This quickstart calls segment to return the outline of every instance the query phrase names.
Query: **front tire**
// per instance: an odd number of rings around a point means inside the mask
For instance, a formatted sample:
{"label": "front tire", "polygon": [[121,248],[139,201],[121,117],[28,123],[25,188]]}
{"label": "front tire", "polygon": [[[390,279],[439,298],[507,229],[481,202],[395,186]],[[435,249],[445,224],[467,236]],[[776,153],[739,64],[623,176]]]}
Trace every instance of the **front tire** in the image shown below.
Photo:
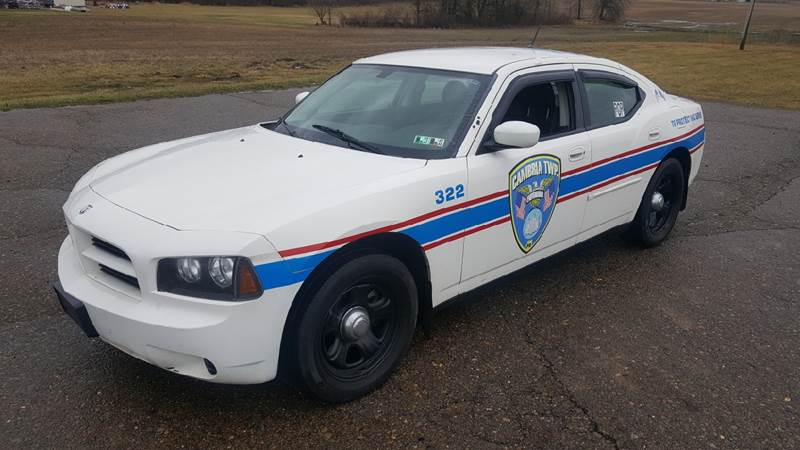
{"label": "front tire", "polygon": [[683,167],[679,161],[673,158],[668,158],[661,163],[651,179],[645,192],[634,220],[627,233],[628,237],[646,247],[653,247],[658,245],[666,239],[674,226],[684,197],[685,184]]}
{"label": "front tire", "polygon": [[416,324],[418,308],[418,296],[414,279],[405,265],[397,259],[384,254],[367,254],[350,260],[335,270],[309,298],[305,310],[296,326],[292,356],[301,386],[320,400],[337,403],[350,401],[366,394],[383,384],[390,376],[409,348]]}

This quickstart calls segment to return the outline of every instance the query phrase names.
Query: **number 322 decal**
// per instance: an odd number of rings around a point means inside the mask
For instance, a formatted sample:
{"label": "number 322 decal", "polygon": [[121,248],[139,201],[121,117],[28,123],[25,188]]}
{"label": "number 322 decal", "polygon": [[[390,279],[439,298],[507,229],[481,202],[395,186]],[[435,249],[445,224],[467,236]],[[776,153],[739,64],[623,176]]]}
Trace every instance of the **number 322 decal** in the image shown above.
{"label": "number 322 decal", "polygon": [[443,190],[438,190],[434,192],[435,198],[435,203],[440,204],[464,197],[464,184],[460,184],[453,187],[448,187]]}

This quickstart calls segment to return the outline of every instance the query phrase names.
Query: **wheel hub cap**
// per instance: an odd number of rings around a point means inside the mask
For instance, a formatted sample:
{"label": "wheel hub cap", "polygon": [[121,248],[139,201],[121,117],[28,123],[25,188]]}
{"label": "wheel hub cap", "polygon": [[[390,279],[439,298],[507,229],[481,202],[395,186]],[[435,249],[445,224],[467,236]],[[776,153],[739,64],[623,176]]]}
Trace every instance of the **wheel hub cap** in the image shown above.
{"label": "wheel hub cap", "polygon": [[656,191],[653,195],[651,199],[651,208],[656,212],[660,211],[664,208],[665,202],[665,198],[660,192]]}
{"label": "wheel hub cap", "polygon": [[366,309],[362,307],[353,307],[346,312],[342,317],[341,324],[341,334],[347,338],[355,340],[360,338],[367,334],[371,327],[369,315]]}

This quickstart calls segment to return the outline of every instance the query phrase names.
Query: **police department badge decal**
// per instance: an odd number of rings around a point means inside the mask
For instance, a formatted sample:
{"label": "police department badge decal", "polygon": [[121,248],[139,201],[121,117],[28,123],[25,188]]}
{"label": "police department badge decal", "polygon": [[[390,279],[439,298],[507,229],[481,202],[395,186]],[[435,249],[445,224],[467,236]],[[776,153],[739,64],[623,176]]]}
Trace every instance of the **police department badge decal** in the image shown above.
{"label": "police department badge decal", "polygon": [[511,222],[516,241],[523,253],[529,253],[541,237],[555,209],[560,184],[561,166],[560,160],[556,157],[547,155],[538,155],[526,159],[517,164],[509,173],[509,195]]}

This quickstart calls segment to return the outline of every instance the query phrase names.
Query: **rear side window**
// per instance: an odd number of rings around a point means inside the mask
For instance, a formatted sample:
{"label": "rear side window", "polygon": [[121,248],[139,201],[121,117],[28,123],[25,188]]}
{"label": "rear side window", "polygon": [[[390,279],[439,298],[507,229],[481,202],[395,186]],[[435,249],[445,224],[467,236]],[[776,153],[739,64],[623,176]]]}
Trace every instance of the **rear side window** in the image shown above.
{"label": "rear side window", "polygon": [[633,115],[640,105],[643,99],[642,93],[636,84],[624,78],[608,74],[610,76],[584,75],[583,80],[588,108],[589,118],[588,122],[590,128],[596,128],[623,122]]}

